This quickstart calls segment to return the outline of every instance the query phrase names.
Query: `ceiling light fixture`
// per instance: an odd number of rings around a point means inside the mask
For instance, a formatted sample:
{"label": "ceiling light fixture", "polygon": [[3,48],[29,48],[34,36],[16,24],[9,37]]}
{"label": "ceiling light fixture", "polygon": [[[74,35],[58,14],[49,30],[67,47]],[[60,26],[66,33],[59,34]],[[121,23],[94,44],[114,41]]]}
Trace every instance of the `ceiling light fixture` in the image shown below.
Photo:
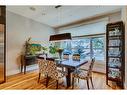
{"label": "ceiling light fixture", "polygon": [[51,35],[49,41],[53,41],[66,40],[71,40],[72,38],[71,37],[71,33],[65,33],[61,34]]}

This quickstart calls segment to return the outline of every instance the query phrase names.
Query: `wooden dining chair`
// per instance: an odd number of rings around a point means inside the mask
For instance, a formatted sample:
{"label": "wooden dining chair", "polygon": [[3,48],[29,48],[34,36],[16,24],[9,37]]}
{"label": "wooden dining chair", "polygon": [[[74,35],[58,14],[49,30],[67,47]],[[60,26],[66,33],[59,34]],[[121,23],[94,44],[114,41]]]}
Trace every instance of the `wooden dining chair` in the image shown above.
{"label": "wooden dining chair", "polygon": [[41,75],[45,76],[43,77],[47,76],[48,72],[47,71],[47,66],[46,59],[45,61],[43,57],[39,58],[41,57],[37,57],[37,63],[39,66],[39,70],[38,83],[39,83]]}
{"label": "wooden dining chair", "polygon": [[87,86],[89,90],[89,79],[91,82],[93,90],[94,88],[94,87],[92,79],[92,71],[95,60],[95,58],[92,58],[90,65],[88,70],[84,69],[80,69],[80,68],[76,70],[72,73],[72,90],[74,87],[74,82],[75,78],[82,79],[87,81]]}
{"label": "wooden dining chair", "polygon": [[80,54],[73,54],[72,57],[73,60],[75,60],[79,61],[80,59]]}
{"label": "wooden dining chair", "polygon": [[67,75],[65,72],[62,72],[58,70],[56,65],[55,61],[53,61],[49,59],[49,61],[47,58],[46,62],[47,60],[48,67],[47,65],[48,75],[47,82],[46,83],[48,87],[49,78],[55,79],[56,81],[56,90],[58,87],[59,79],[60,79]]}
{"label": "wooden dining chair", "polygon": [[63,59],[69,59],[69,54],[63,54]]}

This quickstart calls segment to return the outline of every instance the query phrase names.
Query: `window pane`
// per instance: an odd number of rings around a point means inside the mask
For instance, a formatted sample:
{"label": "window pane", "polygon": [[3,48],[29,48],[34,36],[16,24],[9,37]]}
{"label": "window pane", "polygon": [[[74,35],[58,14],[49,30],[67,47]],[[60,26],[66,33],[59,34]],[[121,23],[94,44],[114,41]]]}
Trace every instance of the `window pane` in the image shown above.
{"label": "window pane", "polygon": [[61,42],[61,48],[63,48],[64,49],[63,54],[72,54],[71,46],[71,42],[69,41],[63,41],[65,42]]}
{"label": "window pane", "polygon": [[90,37],[91,38],[82,38],[82,39],[80,38],[74,39],[70,41],[67,41],[61,42],[61,47],[65,49],[64,50],[63,54],[71,54],[69,55],[76,54],[80,54],[82,60],[83,59],[91,59],[92,55],[93,56],[97,59],[95,60],[104,60],[104,37],[98,37],[94,38]]}
{"label": "window pane", "polygon": [[92,43],[93,51],[93,55],[96,59],[97,60],[104,60],[104,37],[99,37],[97,38],[92,38]]}
{"label": "window pane", "polygon": [[90,39],[88,38],[83,38],[85,39],[80,39],[74,40],[71,42],[72,48],[72,53],[75,54],[80,54],[82,60],[83,59],[90,59]]}

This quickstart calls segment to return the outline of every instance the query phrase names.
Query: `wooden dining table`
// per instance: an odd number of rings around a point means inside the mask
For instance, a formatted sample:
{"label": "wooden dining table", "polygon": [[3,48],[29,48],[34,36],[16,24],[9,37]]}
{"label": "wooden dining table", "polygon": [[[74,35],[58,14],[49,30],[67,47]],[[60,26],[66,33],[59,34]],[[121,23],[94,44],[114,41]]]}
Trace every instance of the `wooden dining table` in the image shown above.
{"label": "wooden dining table", "polygon": [[67,88],[71,86],[71,81],[72,77],[71,79],[71,73],[78,68],[83,65],[89,62],[86,60],[77,60],[67,59],[65,60],[61,60],[63,61],[57,60],[56,59],[56,63],[58,67],[65,67],[67,72],[66,80],[67,84]]}

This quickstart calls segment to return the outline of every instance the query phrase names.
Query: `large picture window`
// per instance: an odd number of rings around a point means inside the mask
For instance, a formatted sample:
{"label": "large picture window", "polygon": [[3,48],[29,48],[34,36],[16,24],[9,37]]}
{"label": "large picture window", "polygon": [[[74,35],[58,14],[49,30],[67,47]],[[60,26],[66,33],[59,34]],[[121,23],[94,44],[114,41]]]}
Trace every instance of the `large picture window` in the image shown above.
{"label": "large picture window", "polygon": [[104,36],[97,36],[95,37],[88,37],[80,38],[76,38],[70,41],[61,42],[61,47],[64,48],[64,53],[67,54],[65,53],[72,54],[80,54],[82,60],[83,59],[92,59],[90,58],[95,57],[97,61],[98,60],[104,60],[104,54],[105,56],[104,49]]}

